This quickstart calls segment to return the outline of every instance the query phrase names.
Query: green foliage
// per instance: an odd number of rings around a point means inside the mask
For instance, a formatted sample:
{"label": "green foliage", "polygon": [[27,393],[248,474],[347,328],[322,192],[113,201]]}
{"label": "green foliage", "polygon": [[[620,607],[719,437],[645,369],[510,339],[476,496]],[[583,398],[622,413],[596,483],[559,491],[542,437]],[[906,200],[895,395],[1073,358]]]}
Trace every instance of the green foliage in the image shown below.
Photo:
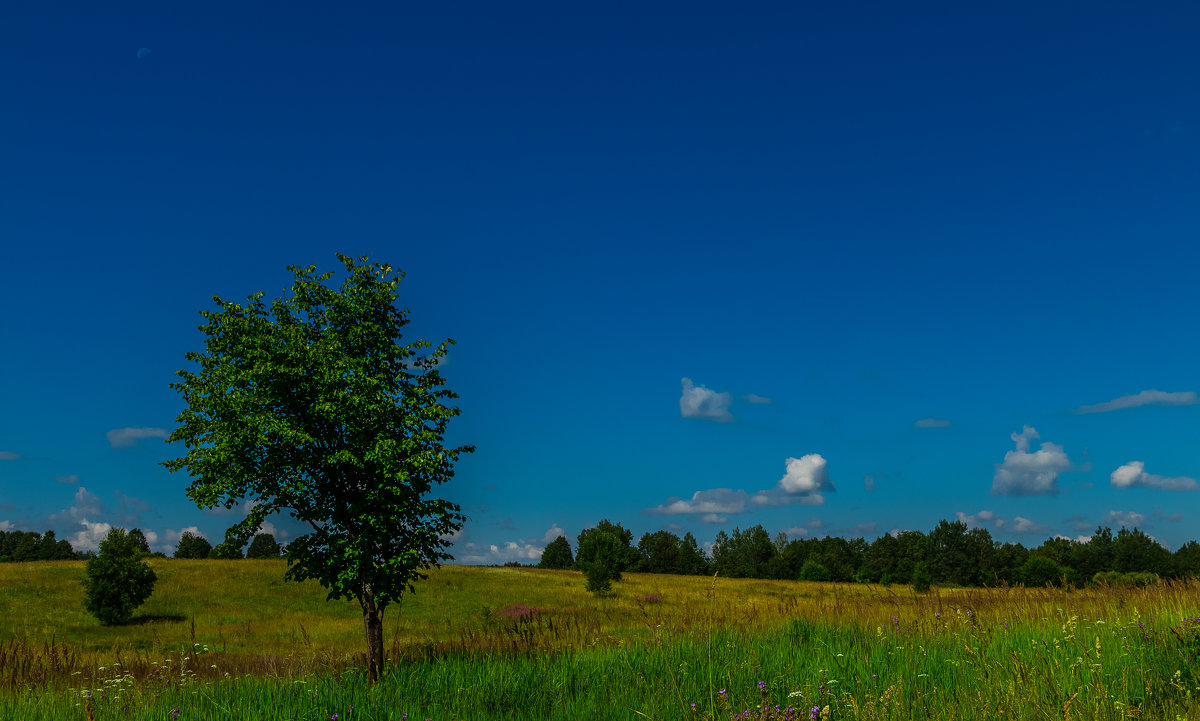
{"label": "green foliage", "polygon": [[804,563],[799,574],[799,580],[803,581],[824,582],[830,580],[830,572],[823,564],[811,559],[807,559]]}
{"label": "green foliage", "polygon": [[233,507],[250,498],[257,502],[242,521],[227,531],[226,540],[243,546],[273,512],[285,511],[313,530],[288,544],[288,580],[317,579],[328,591],[328,599],[357,599],[362,606],[368,641],[368,668],[375,679],[382,656],[382,613],[432,567],[449,558],[447,536],[461,528],[464,519],[457,504],[428,496],[433,487],[453,478],[453,463],[474,447],[446,448],[442,441],[449,420],[461,412],[441,402],[458,396],[446,388],[437,368],[453,341],[447,340],[426,356],[427,341],[400,344],[408,312],[395,307],[400,276],[388,264],[369,264],[338,253],[347,275],[338,289],[329,285],[333,272],[316,275],[316,266],[288,268],[295,275],[291,296],[265,304],[260,291],[242,305],[213,297],[220,310],[204,312],[205,352],[186,355],[198,368],[178,371],[179,382],[172,384],[187,404],[169,441],[187,445],[187,455],[164,463],[171,472],[185,470],[193,477],[187,495],[202,508]]}
{"label": "green foliage", "polygon": [[1093,584],[1107,586],[1132,586],[1142,588],[1159,583],[1160,579],[1156,574],[1145,572],[1132,572],[1124,573],[1115,571],[1097,572],[1093,577]]}
{"label": "green foliage", "polygon": [[256,559],[277,558],[280,554],[280,546],[275,540],[273,535],[268,533],[260,533],[255,535],[246,552],[246,558],[251,559]]}
{"label": "green foliage", "polygon": [[574,561],[570,545],[565,536],[559,536],[546,546],[537,567],[548,569],[568,569],[574,567]]}
{"label": "green foliage", "polygon": [[54,560],[70,560],[77,557],[68,541],[58,540],[53,530],[47,530],[44,535],[33,532],[11,531],[0,531],[0,562],[18,562]]}
{"label": "green foliage", "polygon": [[122,528],[112,528],[101,543],[98,554],[86,563],[86,577],[83,582],[85,592],[84,607],[103,625],[114,625],[126,623],[132,616],[133,611],[152,594],[157,577],[153,570],[140,558],[141,552]]}
{"label": "green foliage", "polygon": [[243,554],[241,548],[234,543],[224,542],[212,548],[208,554],[208,558],[230,560],[243,559]]}
{"label": "green foliage", "polygon": [[1048,585],[1061,585],[1064,578],[1071,574],[1071,569],[1057,563],[1049,557],[1041,555],[1031,555],[1019,570],[1018,577],[1026,586],[1035,587],[1040,587]]}
{"label": "green foliage", "polygon": [[141,529],[134,528],[128,532],[128,536],[130,541],[138,551],[144,554],[149,555],[151,551],[148,541]]}
{"label": "green foliage", "polygon": [[174,558],[181,559],[203,559],[208,558],[212,548],[211,543],[204,537],[193,533],[189,531],[185,531],[181,536],[180,540],[174,553]]}
{"label": "green foliage", "polygon": [[641,560],[640,554],[636,548],[632,546],[632,531],[625,529],[620,523],[613,523],[606,519],[602,519],[596,527],[582,530],[577,538],[576,564],[581,568],[591,560],[586,554],[584,541],[589,534],[596,532],[608,533],[616,538],[620,544],[621,548],[617,562],[617,568],[618,576],[612,580],[620,580],[619,573],[628,570],[633,570],[638,566]]}
{"label": "green foliage", "polygon": [[736,527],[731,535],[722,531],[718,533],[712,549],[713,567],[721,576],[734,578],[749,577],[766,577],[767,565],[776,552],[770,536],[760,523],[743,531]]}
{"label": "green foliage", "polygon": [[922,593],[929,591],[933,581],[933,577],[928,564],[924,561],[919,561],[913,567],[911,577],[911,581],[912,587],[915,592]]}
{"label": "green foliage", "polygon": [[578,549],[577,562],[586,576],[586,588],[589,592],[604,594],[610,592],[612,581],[619,581],[622,576],[621,572],[626,558],[626,547],[619,537],[609,531],[594,530],[583,536]]}

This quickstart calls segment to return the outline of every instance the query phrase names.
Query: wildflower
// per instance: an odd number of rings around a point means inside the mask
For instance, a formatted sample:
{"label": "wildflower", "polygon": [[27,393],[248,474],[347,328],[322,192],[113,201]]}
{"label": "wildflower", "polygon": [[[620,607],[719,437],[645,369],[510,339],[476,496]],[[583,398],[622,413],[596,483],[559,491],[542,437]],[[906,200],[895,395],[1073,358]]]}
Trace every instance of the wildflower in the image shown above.
{"label": "wildflower", "polygon": [[726,697],[727,695],[727,691],[724,687],[718,691],[719,696]]}
{"label": "wildflower", "polygon": [[181,712],[178,707],[174,707],[170,713],[170,718],[174,721],[180,718]]}
{"label": "wildflower", "polygon": [[809,715],[810,719],[819,719],[821,711],[819,707],[814,705],[811,709]]}
{"label": "wildflower", "polygon": [[765,687],[765,682],[764,682],[760,680],[757,684],[758,688],[761,692]]}

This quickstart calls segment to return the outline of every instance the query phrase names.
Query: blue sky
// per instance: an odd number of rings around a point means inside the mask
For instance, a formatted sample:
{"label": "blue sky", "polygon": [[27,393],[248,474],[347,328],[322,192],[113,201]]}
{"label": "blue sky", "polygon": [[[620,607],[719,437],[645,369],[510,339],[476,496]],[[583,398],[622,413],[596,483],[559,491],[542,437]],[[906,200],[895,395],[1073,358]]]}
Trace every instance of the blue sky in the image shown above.
{"label": "blue sky", "polygon": [[[1172,547],[1197,536],[1200,420],[1196,280],[1200,177],[1199,11],[1183,3],[1146,8],[1104,3],[766,6],[732,15],[702,6],[570,14],[555,6],[461,5],[444,15],[411,14],[397,4],[345,7],[6,4],[0,10],[0,59],[10,71],[0,118],[4,170],[0,179],[0,527],[55,532],[88,549],[110,524],[143,527],[164,550],[188,527],[216,540],[237,517],[198,510],[159,462],[183,453],[163,442],[182,406],[169,384],[204,339],[196,327],[212,296],[283,295],[290,264],[336,267],[334,253],[367,254],[407,272],[401,290],[414,338],[457,340],[443,372],[463,409],[446,440],[478,446],[443,491],[471,516],[453,551],[463,562],[533,561],[547,541],[611,518],[640,533],[666,527],[710,542],[718,530],[757,524],[795,536],[876,535],[958,517],[1030,546],[1051,535],[1084,536],[1098,525],[1136,525]],[[274,518],[281,540],[297,528]]]}

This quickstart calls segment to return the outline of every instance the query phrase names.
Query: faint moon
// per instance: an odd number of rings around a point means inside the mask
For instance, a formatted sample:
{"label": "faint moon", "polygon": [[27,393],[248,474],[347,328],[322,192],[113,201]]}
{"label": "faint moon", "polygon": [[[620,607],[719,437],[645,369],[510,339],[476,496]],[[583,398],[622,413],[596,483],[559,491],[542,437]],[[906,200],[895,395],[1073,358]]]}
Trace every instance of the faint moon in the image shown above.
{"label": "faint moon", "polygon": [[150,49],[146,48],[140,48],[137,52],[137,57],[140,61],[145,58],[151,54]]}

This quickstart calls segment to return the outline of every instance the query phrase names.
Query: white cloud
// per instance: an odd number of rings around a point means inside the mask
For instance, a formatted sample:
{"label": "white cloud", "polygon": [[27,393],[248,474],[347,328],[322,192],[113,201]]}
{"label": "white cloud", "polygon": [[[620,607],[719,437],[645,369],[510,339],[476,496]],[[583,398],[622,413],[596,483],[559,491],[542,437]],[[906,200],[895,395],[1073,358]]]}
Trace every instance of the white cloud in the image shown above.
{"label": "white cloud", "polygon": [[565,531],[559,527],[557,523],[553,523],[551,527],[547,529],[541,540],[544,544],[548,544],[558,538],[566,535]]}
{"label": "white cloud", "polygon": [[74,495],[74,504],[69,507],[47,517],[46,521],[48,526],[73,527],[89,518],[96,518],[103,517],[104,513],[103,507],[98,496],[89,492],[85,487],[79,487]]}
{"label": "white cloud", "polygon": [[96,551],[107,534],[112,528],[111,524],[100,522],[90,522],[85,518],[79,522],[85,528],[77,532],[68,539],[73,549],[77,551]]}
{"label": "white cloud", "polygon": [[720,515],[716,513],[708,513],[703,515],[700,520],[705,523],[716,524],[722,524],[728,522],[728,517]]}
{"label": "white cloud", "polygon": [[955,514],[957,520],[964,523],[971,529],[992,527],[1009,533],[1022,534],[1040,534],[1049,532],[1049,527],[1044,524],[1038,523],[1024,517],[1018,516],[1006,520],[991,510],[981,510],[975,514],[967,514],[960,511]]}
{"label": "white cloud", "polygon": [[22,457],[18,454],[13,452],[5,451],[0,451],[0,460],[18,460]]}
{"label": "white cloud", "polygon": [[780,487],[789,493],[809,493],[823,490],[829,486],[826,460],[819,454],[807,454],[798,459],[790,457],[786,459],[786,473],[779,482]]}
{"label": "white cloud", "polygon": [[1170,490],[1195,490],[1198,486],[1196,479],[1185,477],[1167,477],[1146,473],[1144,469],[1144,463],[1140,461],[1133,461],[1119,467],[1110,474],[1110,482],[1113,487],[1122,488],[1140,487]]}
{"label": "white cloud", "polygon": [[146,427],[140,428],[126,427],[107,431],[106,437],[112,448],[123,448],[135,446],[139,440],[147,438],[168,438],[170,434],[166,429],[154,427]]}
{"label": "white cloud", "polygon": [[951,422],[947,420],[935,418],[924,418],[917,421],[913,424],[915,428],[939,428],[951,426]]}
{"label": "white cloud", "polygon": [[760,396],[752,393],[746,395],[745,398],[749,403],[756,404],[768,404],[772,403],[772,398]]}
{"label": "white cloud", "polygon": [[795,526],[784,529],[784,533],[790,537],[798,536],[803,537],[807,537],[810,533],[809,529],[803,526]]}
{"label": "white cloud", "polygon": [[[511,561],[528,562],[539,560],[544,550],[544,546],[523,542],[508,541],[501,544],[490,544],[481,552],[473,553],[462,557],[461,560],[466,563],[479,564],[497,564]],[[466,544],[469,550],[480,551],[479,546],[475,544]]]}
{"label": "white cloud", "polygon": [[1142,526],[1146,520],[1145,514],[1131,511],[1120,511],[1112,510],[1104,517],[1104,524],[1121,527],[1133,528]]}
{"label": "white cloud", "polygon": [[5,520],[0,522],[0,532],[8,532],[14,530],[14,526],[11,521]]}
{"label": "white cloud", "polygon": [[62,483],[72,485],[77,484],[80,480],[80,476],[77,474],[70,474],[63,476],[53,476],[52,480]]}
{"label": "white cloud", "polygon": [[1073,538],[1060,534],[1055,534],[1054,538],[1077,542],[1083,544],[1091,543],[1092,535],[1079,535]]}
{"label": "white cloud", "polygon": [[1037,452],[1029,453],[1030,441],[1040,439],[1036,429],[1024,425],[1023,432],[1010,435],[1016,449],[1007,452],[1003,462],[996,465],[992,490],[992,495],[1011,495],[1020,496],[1058,493],[1057,481],[1059,474],[1070,467],[1070,461],[1060,445],[1044,441]]}
{"label": "white cloud", "polygon": [[1078,414],[1100,413],[1149,405],[1164,406],[1196,405],[1200,400],[1195,391],[1177,392],[1165,392],[1157,390],[1145,390],[1137,394],[1124,396],[1098,404],[1081,406],[1074,411]]}
{"label": "white cloud", "polygon": [[1011,524],[1008,529],[1011,533],[1026,534],[1043,533],[1049,529],[1046,526],[1035,522],[1027,518],[1016,516],[1013,519]]}
{"label": "white cloud", "polygon": [[686,418],[695,418],[711,420],[718,422],[726,422],[733,421],[734,417],[729,413],[728,408],[732,401],[732,396],[728,393],[718,393],[707,388],[703,385],[695,386],[690,378],[683,377],[682,382],[682,394],[680,400],[681,415]]}
{"label": "white cloud", "polygon": [[450,533],[442,534],[439,536],[442,540],[450,542],[452,544],[456,544],[462,541],[466,538],[466,528],[459,528],[459,529]]}
{"label": "white cloud", "polygon": [[825,499],[821,492],[835,490],[828,477],[827,462],[820,454],[808,454],[799,458],[789,457],[785,460],[785,474],[774,488],[758,492],[751,498],[755,504],[763,506],[777,506],[797,504],[806,505],[824,505]]}
{"label": "white cloud", "polygon": [[736,514],[745,511],[748,495],[742,490],[734,491],[728,488],[718,488],[695,492],[690,500],[683,500],[677,497],[669,497],[666,503],[644,511],[644,513],[666,515],[697,514]]}
{"label": "white cloud", "polygon": [[196,526],[188,526],[177,531],[172,529],[167,529],[163,536],[164,546],[169,549],[175,549],[184,534],[189,532],[194,535],[208,540],[206,535]]}

